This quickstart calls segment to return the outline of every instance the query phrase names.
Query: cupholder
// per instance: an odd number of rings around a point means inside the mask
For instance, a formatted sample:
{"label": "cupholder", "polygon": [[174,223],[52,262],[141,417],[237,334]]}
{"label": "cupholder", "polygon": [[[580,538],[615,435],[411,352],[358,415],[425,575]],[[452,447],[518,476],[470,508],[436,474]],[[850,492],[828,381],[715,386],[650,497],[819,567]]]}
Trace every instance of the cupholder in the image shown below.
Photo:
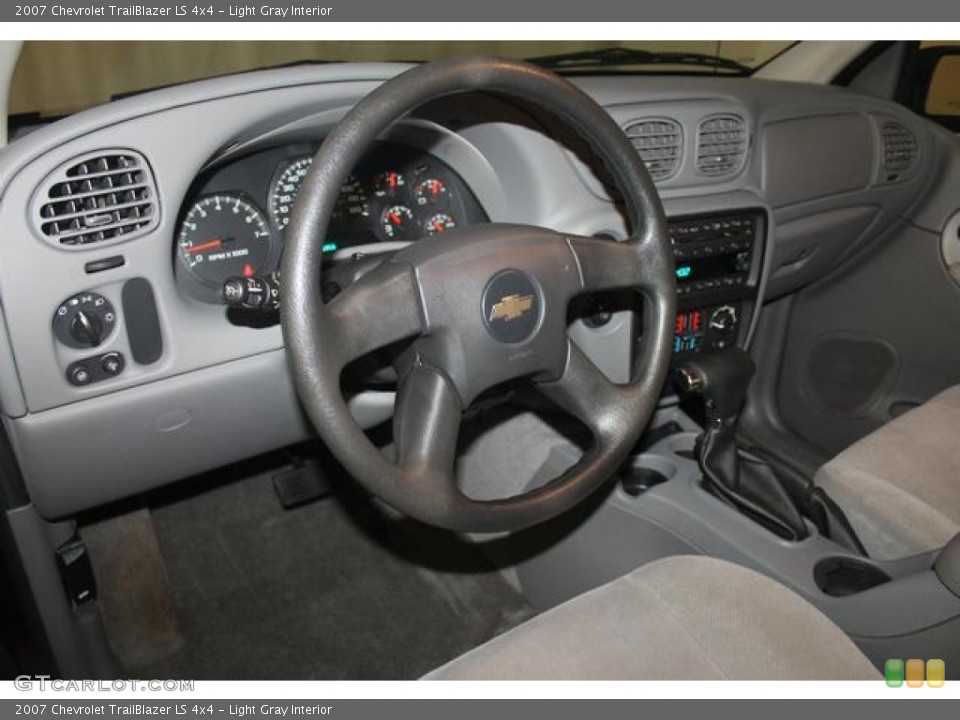
{"label": "cupholder", "polygon": [[834,597],[843,597],[853,595],[878,586],[890,581],[891,577],[884,571],[872,564],[854,557],[845,557],[840,556],[826,558],[818,562],[814,568],[814,581],[824,594]]}
{"label": "cupholder", "polygon": [[621,487],[626,494],[632,496],[638,496],[651,488],[668,481],[676,475],[678,471],[677,466],[666,458],[658,455],[640,455],[635,458],[632,463],[621,472]]}

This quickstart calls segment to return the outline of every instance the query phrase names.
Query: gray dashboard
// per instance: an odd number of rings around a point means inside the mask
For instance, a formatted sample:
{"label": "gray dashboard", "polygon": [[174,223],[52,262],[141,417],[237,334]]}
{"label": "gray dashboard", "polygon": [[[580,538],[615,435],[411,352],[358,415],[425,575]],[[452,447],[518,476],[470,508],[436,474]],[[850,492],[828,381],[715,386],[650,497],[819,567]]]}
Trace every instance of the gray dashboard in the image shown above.
{"label": "gray dashboard", "polygon": [[[224,307],[186,293],[176,270],[176,239],[184,205],[196,190],[197,179],[212,168],[266,149],[318,142],[356,100],[404,67],[393,65],[348,64],[284,69],[210,80],[125,99],[62,120],[18,140],[0,153],[0,408],[34,503],[46,517],[61,517],[311,436],[292,388],[279,327],[244,327],[228,322]],[[927,124],[896,105],[834,88],[738,79],[619,76],[575,79],[630,132],[667,132],[677,154],[658,183],[668,215],[677,216],[753,208],[767,211],[764,260],[758,280],[761,297],[774,298],[809,284],[880,236],[879,230],[900,223],[937,169]],[[543,225],[563,231],[624,237],[627,230],[602,176],[578,142],[537,110],[486,95],[466,95],[433,103],[398,125],[384,139],[436,156],[460,176],[490,220]],[[136,220],[128,233],[68,246],[50,240],[38,210],[58,172],[105,153],[141,156],[152,179],[155,202],[148,221]],[[80,388],[67,381],[67,370],[92,352],[60,343],[50,328],[56,311],[68,298],[85,293],[104,298],[117,312],[116,324],[96,353],[117,352],[127,359],[122,373]],[[620,317],[602,328],[574,327],[572,333],[614,379],[628,363],[633,329],[628,317]],[[150,362],[136,362],[136,319],[124,294],[134,279],[145,279],[152,293],[160,349]],[[390,417],[393,394],[371,391],[351,400],[357,419],[368,428]],[[740,158],[717,174],[701,144],[708,131],[721,143],[742,144]],[[89,273],[89,262],[118,257],[123,265]],[[905,166],[895,155],[899,148],[910,155]],[[736,132],[723,118],[742,121]]]}

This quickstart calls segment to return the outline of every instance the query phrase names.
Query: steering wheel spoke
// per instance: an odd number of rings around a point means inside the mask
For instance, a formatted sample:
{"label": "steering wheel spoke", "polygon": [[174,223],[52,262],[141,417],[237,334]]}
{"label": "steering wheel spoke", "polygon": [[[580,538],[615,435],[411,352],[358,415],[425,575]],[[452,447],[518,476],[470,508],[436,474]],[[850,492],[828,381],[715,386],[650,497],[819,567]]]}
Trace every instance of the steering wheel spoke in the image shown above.
{"label": "steering wheel spoke", "polygon": [[386,262],[364,275],[336,296],[325,308],[335,337],[325,336],[320,342],[334,342],[334,350],[342,368],[351,361],[373,351],[405,339],[417,336],[423,331],[419,297],[413,271],[405,264]]}
{"label": "steering wheel spoke", "polygon": [[539,391],[563,409],[587,425],[602,444],[619,432],[618,425],[628,421],[620,415],[626,391],[608,379],[573,340],[568,339],[568,359],[563,375],[557,380],[538,384]]}
{"label": "steering wheel spoke", "polygon": [[581,276],[582,287],[585,292],[596,292],[609,290],[630,289],[641,291],[655,287],[659,277],[656,254],[650,251],[647,241],[635,238],[617,242],[607,238],[576,236],[567,236],[568,243],[577,260]]}
{"label": "steering wheel spoke", "polygon": [[395,407],[393,427],[398,466],[420,484],[427,484],[442,493],[454,490],[454,465],[462,411],[459,397],[448,379],[437,369],[418,363],[408,373],[400,384]]}

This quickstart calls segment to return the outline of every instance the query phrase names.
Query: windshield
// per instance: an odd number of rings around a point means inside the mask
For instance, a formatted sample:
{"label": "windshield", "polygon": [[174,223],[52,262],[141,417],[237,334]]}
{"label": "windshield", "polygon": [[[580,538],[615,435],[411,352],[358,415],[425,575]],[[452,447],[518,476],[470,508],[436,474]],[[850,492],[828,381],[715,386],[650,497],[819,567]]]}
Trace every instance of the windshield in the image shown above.
{"label": "windshield", "polygon": [[[304,62],[395,61],[418,62],[468,54],[485,53],[515,58],[549,60],[543,64],[561,72],[607,72],[747,74],[790,46],[790,41],[620,41],[598,42],[558,41],[528,42],[322,41],[120,42],[96,41],[29,41],[24,43],[11,86],[10,115],[54,118],[97,105],[124,94],[226,74]],[[643,51],[639,53],[605,52],[612,48]]]}

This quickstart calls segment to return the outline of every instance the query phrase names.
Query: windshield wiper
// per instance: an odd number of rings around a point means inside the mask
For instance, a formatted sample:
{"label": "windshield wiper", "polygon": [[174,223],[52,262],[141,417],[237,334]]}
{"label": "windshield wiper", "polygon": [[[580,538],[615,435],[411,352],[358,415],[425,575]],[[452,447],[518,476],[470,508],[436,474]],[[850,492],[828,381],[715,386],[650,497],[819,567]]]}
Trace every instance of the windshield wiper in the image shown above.
{"label": "windshield wiper", "polygon": [[719,71],[724,71],[739,75],[750,75],[753,69],[734,60],[713,55],[694,52],[659,52],[621,47],[612,47],[602,49],[581,51],[529,58],[529,62],[548,69],[559,70],[585,69],[616,66],[663,65],[693,66],[709,68]]}

